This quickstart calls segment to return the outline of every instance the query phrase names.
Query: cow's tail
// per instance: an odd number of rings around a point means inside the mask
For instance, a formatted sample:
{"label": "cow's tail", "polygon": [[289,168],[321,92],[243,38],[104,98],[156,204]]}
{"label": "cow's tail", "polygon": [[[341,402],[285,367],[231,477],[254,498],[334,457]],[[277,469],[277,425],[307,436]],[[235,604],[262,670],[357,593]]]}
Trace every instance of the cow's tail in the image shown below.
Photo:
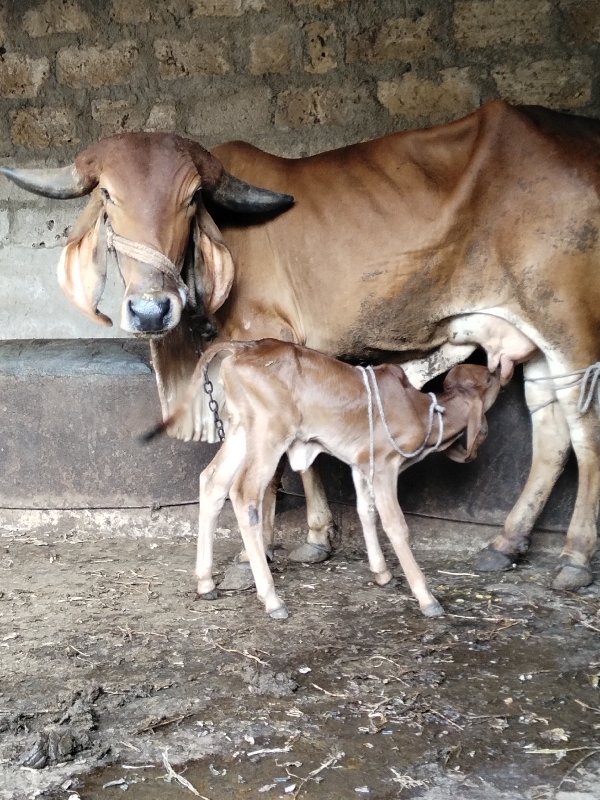
{"label": "cow's tail", "polygon": [[234,354],[239,350],[248,346],[248,342],[241,342],[227,341],[213,344],[203,353],[196,366],[190,380],[186,398],[167,418],[139,436],[141,442],[146,443],[165,433],[169,427],[176,423],[181,417],[185,415],[200,389],[204,385],[206,370],[215,357],[224,352]]}

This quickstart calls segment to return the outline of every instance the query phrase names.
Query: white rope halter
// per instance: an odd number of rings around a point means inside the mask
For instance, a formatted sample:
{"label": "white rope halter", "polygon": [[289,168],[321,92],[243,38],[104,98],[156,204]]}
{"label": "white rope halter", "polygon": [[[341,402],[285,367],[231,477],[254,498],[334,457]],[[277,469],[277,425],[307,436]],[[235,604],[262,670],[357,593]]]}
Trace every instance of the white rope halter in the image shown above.
{"label": "white rope halter", "polygon": [[415,458],[423,453],[433,429],[435,413],[438,415],[439,427],[437,439],[433,449],[437,450],[443,441],[444,431],[444,418],[445,408],[437,403],[437,399],[434,393],[428,392],[431,402],[429,409],[427,430],[422,444],[410,453],[401,449],[394,439],[390,431],[385,415],[375,373],[371,366],[366,367],[356,366],[361,373],[367,394],[368,402],[369,436],[369,491],[371,499],[371,506],[369,510],[373,510],[374,496],[373,490],[374,468],[374,425],[373,394],[376,401],[379,414],[389,442],[393,449],[405,459]]}

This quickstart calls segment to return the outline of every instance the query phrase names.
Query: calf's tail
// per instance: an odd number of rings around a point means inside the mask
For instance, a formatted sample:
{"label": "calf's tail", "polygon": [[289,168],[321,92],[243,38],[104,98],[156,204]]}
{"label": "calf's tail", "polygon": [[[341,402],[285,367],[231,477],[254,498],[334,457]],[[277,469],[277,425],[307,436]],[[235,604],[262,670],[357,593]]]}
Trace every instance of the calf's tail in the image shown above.
{"label": "calf's tail", "polygon": [[141,442],[146,443],[165,433],[169,427],[178,421],[188,410],[205,380],[205,373],[212,360],[218,355],[224,352],[234,354],[248,344],[247,342],[239,342],[227,341],[213,344],[203,353],[197,364],[191,377],[187,392],[186,399],[165,419],[139,436]]}

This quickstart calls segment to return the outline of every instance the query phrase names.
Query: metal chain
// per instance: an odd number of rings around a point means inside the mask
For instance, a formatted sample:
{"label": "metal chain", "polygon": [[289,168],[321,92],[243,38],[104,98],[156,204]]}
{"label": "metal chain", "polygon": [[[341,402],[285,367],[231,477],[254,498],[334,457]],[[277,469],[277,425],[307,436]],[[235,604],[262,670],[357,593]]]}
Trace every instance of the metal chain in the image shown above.
{"label": "metal chain", "polygon": [[220,442],[224,442],[225,436],[224,424],[219,414],[218,404],[213,395],[214,386],[208,375],[208,368],[205,368],[204,373],[204,392],[208,395],[209,399],[208,405],[210,410],[213,414],[215,425]]}

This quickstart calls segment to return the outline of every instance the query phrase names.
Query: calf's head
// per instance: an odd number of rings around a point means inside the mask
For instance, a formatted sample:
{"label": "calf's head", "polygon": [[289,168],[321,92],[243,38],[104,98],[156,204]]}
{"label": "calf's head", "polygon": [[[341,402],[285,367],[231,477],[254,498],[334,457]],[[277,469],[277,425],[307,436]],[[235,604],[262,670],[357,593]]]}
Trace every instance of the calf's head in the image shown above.
{"label": "calf's head", "polygon": [[446,451],[446,455],[453,460],[462,463],[470,461],[476,457],[478,449],[487,436],[488,428],[485,413],[495,401],[501,388],[501,374],[499,369],[492,373],[485,367],[471,364],[461,364],[450,369],[444,380],[444,396],[450,398],[459,398],[463,401],[462,406],[467,408],[467,415],[465,428],[466,440],[466,445],[459,442],[453,445]]}
{"label": "calf's head", "polygon": [[201,302],[208,315],[217,310],[227,298],[234,276],[233,261],[217,227],[205,208],[204,199],[208,197],[216,204],[239,213],[266,213],[284,210],[294,202],[290,196],[252,186],[228,174],[220,162],[196,142],[171,134],[130,133],[111,137],[91,146],[78,155],[73,164],[60,169],[20,169],[1,167],[1,172],[24,189],[44,196],[63,199],[90,195],[88,204],[74,225],[60,259],[58,277],[62,289],[79,310],[101,324],[111,325],[112,321],[98,310],[106,279],[107,251],[114,250],[125,287],[121,308],[121,329],[135,334],[151,336],[162,335],[177,326],[186,303],[193,307]]}

